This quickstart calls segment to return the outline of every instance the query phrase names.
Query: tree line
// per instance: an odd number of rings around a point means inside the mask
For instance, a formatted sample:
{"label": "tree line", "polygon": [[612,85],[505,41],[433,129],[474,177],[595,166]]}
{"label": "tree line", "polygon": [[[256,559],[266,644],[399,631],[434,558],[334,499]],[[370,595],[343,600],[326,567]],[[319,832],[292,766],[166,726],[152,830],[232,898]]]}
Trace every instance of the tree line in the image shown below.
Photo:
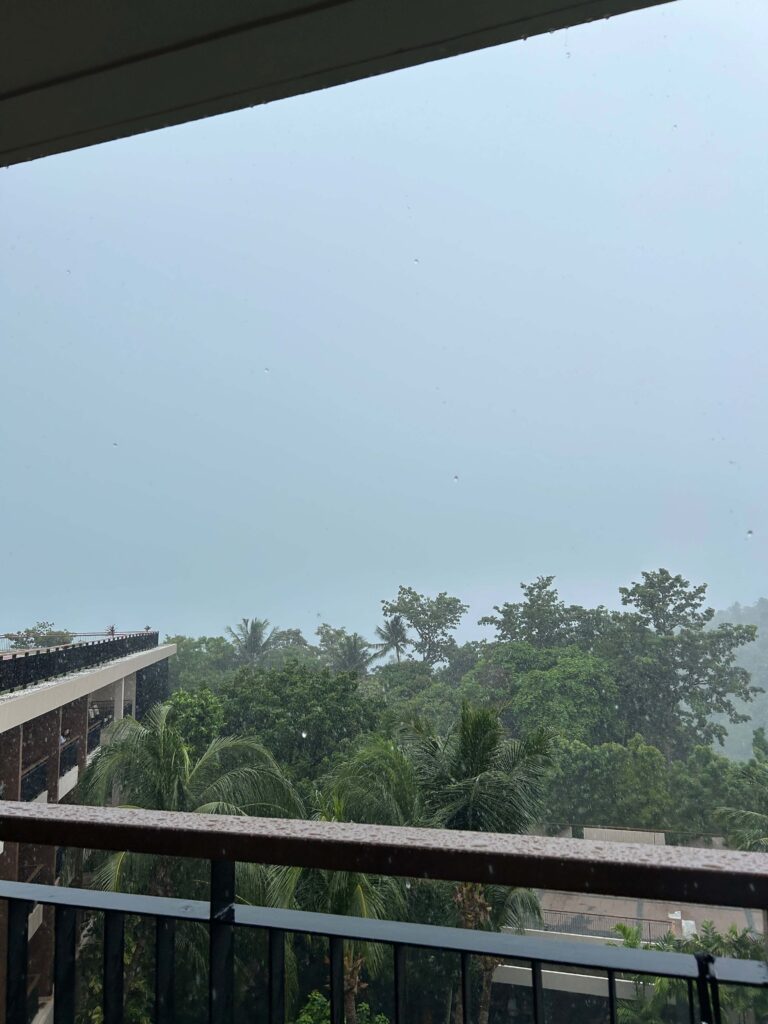
{"label": "tree line", "polygon": [[[405,586],[382,604],[383,619],[371,639],[322,623],[310,644],[299,630],[272,628],[265,618],[244,619],[222,637],[172,638],[178,646],[168,698],[139,723],[129,718],[117,724],[77,790],[84,803],[107,803],[115,791],[130,806],[505,832],[597,825],[663,830],[673,842],[707,842],[713,832],[725,833],[731,845],[768,850],[768,745],[758,729],[751,761],[734,763],[714,749],[729,723],[741,721],[757,691],[737,656],[756,637],[753,625],[718,621],[705,603],[706,589],[661,569],[620,590],[622,611],[565,605],[549,576],[522,585],[522,600],[502,604],[480,622],[494,630],[495,638],[458,644],[454,635],[468,607],[445,592],[431,598]],[[237,880],[238,898],[258,904],[489,929],[524,929],[541,921],[536,894],[522,889],[384,878],[357,874],[240,865]],[[205,866],[167,859],[91,854],[86,868],[97,885],[131,891],[206,897]],[[391,1020],[391,969],[378,948],[350,943],[344,954],[345,1013],[348,1024],[369,1024],[377,1014]],[[328,1021],[323,959],[311,942],[297,939],[290,949],[293,1018],[306,1024]],[[424,952],[418,966],[423,982],[419,1021],[461,1021],[461,991],[454,965]],[[245,1008],[262,1005],[265,989],[263,940],[249,935],[238,952],[239,994]],[[138,1022],[150,1005],[151,993],[141,994],[142,964],[148,971],[151,942],[136,922],[127,947]],[[187,1000],[178,1015],[192,1024],[199,1004],[194,973],[204,961],[204,933],[186,935]],[[497,963],[482,958],[473,964],[472,983],[479,1024],[493,1019],[491,981]],[[88,1020],[99,995],[97,971],[79,1019]],[[733,941],[747,956],[762,955],[762,943]]]}

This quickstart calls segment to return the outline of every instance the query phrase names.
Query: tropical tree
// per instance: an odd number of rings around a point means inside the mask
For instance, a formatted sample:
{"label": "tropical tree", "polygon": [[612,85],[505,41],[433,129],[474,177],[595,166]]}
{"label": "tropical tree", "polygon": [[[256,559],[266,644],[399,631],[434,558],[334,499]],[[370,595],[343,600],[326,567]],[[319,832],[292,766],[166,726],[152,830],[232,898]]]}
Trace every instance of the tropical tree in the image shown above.
{"label": "tropical tree", "polygon": [[752,808],[734,807],[729,806],[718,808],[717,815],[726,827],[730,844],[742,850],[768,852],[768,760],[754,760],[737,768],[737,774],[747,785]]}
{"label": "tropical tree", "polygon": [[[402,916],[405,902],[401,885],[394,878],[351,871],[306,870],[295,868],[278,869],[270,895],[271,905],[300,907],[323,913],[372,919],[384,919]],[[381,945],[349,940],[344,943],[343,964],[344,1013],[346,1024],[358,1024],[358,999],[367,986],[364,974],[378,974],[385,960]],[[339,793],[317,791],[314,819],[326,821],[349,821],[349,815]]]}
{"label": "tropical tree", "polygon": [[441,592],[434,599],[418,593],[412,588],[400,586],[396,598],[392,601],[382,601],[382,608],[385,618],[390,619],[397,615],[401,616],[407,626],[413,630],[416,636],[412,643],[414,650],[426,664],[431,666],[446,660],[455,642],[452,635],[468,608],[460,599]]}
{"label": "tropical tree", "polygon": [[337,646],[330,667],[335,673],[348,673],[354,676],[365,675],[372,658],[371,646],[361,635],[355,633],[341,637]]}
{"label": "tropical tree", "polygon": [[[463,704],[457,723],[446,735],[439,735],[423,722],[416,722],[402,732],[397,742],[376,738],[335,769],[331,779],[332,789],[349,820],[400,825],[416,825],[455,829],[516,833],[525,831],[536,821],[542,787],[551,762],[551,737],[542,730],[520,740],[508,739],[497,711]],[[507,926],[520,930],[539,919],[538,900],[529,890],[463,882],[453,887],[453,910],[461,927],[496,929]],[[480,964],[480,1024],[487,1024],[492,976],[497,963],[490,957]],[[457,1021],[461,1016],[460,989],[457,1004]]]}
{"label": "tropical tree", "polygon": [[[541,924],[541,914],[539,902],[535,893],[528,889],[506,887],[494,885],[474,886],[470,882],[455,886],[454,899],[463,927],[467,927],[496,932],[506,929],[521,933],[527,928]],[[488,1024],[490,1011],[493,977],[496,970],[503,961],[496,957],[484,956],[476,958],[479,977],[479,994],[477,1016],[478,1024]],[[461,1003],[459,1002],[456,1019],[461,1020]]]}
{"label": "tropical tree", "polygon": [[[123,806],[212,814],[259,815],[274,817],[300,816],[303,810],[301,800],[273,758],[255,738],[243,736],[219,737],[213,740],[197,759],[173,721],[174,709],[169,705],[156,705],[141,723],[126,717],[111,727],[109,742],[100,748],[78,788],[79,802],[101,806],[113,803]],[[146,856],[123,851],[102,858],[93,878],[97,888],[141,892],[153,895],[170,895],[181,875],[191,882],[188,861]]]}
{"label": "tropical tree", "polygon": [[472,706],[465,701],[455,726],[446,736],[439,736],[424,722],[413,723],[405,739],[414,767],[429,824],[441,828],[510,833],[524,832],[536,821],[542,787],[551,763],[551,738],[548,732],[539,730],[520,740],[508,739],[497,710]]}
{"label": "tropical tree", "polygon": [[238,663],[244,665],[257,665],[263,662],[265,658],[276,644],[279,631],[271,628],[268,620],[255,618],[251,619],[244,618],[233,628],[227,626],[226,631],[235,650]]}
{"label": "tropical tree", "polygon": [[344,628],[339,628],[323,623],[315,629],[319,642],[320,659],[335,673],[349,673],[356,676],[364,676],[371,661],[374,657],[371,644],[358,633],[349,634]]}
{"label": "tropical tree", "polygon": [[376,627],[375,632],[379,642],[372,645],[376,652],[373,658],[382,658],[394,653],[397,662],[400,663],[402,657],[411,642],[408,636],[406,625],[402,615],[397,613],[386,619],[382,625]]}
{"label": "tropical tree", "polygon": [[[101,805],[105,804],[207,814],[261,814],[273,817],[302,816],[302,802],[270,754],[252,737],[222,737],[213,739],[197,757],[193,745],[199,742],[201,731],[198,719],[184,703],[175,707],[168,704],[154,706],[141,723],[131,718],[122,719],[110,729],[109,742],[100,748],[78,787],[77,795],[81,803]],[[94,887],[159,896],[184,895],[207,899],[208,881],[206,864],[184,858],[142,855],[124,851],[107,854],[92,851],[84,854]],[[142,979],[151,973],[152,934],[147,922],[137,919],[130,923],[126,936],[127,959],[125,981],[131,1005],[146,1008],[148,993]],[[180,939],[180,963],[188,981],[182,988],[194,1002],[198,980],[204,976],[206,929],[190,928]],[[259,866],[237,865],[237,882],[249,893],[265,869]],[[91,1021],[100,997],[100,981],[89,976],[87,1004],[80,1018]],[[191,744],[183,734],[179,726],[190,726]],[[253,967],[238,962],[238,971],[248,972]]]}
{"label": "tropical tree", "polygon": [[[696,935],[684,938],[677,937],[671,931],[654,943],[642,943],[640,928],[619,924],[614,927],[626,947],[692,954],[707,953],[713,956],[743,959],[765,960],[765,939],[748,929],[740,929],[733,923],[726,932],[720,933],[711,921],[703,921]],[[666,1024],[669,1020],[680,1020],[680,1008],[687,1006],[689,997],[687,985],[684,979],[642,975],[634,977],[635,999],[621,1000],[618,1009],[618,1020],[623,1024]],[[764,1020],[768,1001],[762,991],[739,986],[721,986],[719,994],[721,1007],[725,1012],[724,1019],[733,1021]]]}
{"label": "tropical tree", "polygon": [[10,642],[11,649],[22,649],[52,647],[67,645],[71,643],[74,635],[65,629],[59,629],[55,627],[53,622],[40,620],[35,625],[20,630],[14,633],[4,634]]}
{"label": "tropical tree", "polygon": [[374,699],[362,693],[359,679],[348,673],[334,674],[329,668],[308,662],[290,660],[280,668],[242,668],[232,682],[221,688],[224,713],[224,732],[230,735],[256,735],[281,765],[289,769],[293,778],[306,780],[317,776],[326,761],[339,751],[340,745],[349,745],[363,733],[370,732],[376,725],[376,705]]}

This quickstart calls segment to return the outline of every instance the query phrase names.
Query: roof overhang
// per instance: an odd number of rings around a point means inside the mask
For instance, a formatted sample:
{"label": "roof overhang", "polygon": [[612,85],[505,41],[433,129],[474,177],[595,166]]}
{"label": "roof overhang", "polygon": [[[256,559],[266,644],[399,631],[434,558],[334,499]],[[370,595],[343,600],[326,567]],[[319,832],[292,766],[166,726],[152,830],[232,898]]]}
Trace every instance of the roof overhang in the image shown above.
{"label": "roof overhang", "polygon": [[313,0],[67,0],[11,0],[3,6],[0,40],[0,164],[8,165],[311,91],[474,50],[655,5],[666,0]]}

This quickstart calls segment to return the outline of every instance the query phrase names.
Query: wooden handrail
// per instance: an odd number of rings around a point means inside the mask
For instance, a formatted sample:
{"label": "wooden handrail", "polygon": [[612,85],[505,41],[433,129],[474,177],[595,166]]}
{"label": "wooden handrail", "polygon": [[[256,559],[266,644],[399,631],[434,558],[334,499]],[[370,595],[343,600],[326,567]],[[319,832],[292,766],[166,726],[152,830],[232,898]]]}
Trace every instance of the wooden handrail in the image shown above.
{"label": "wooden handrail", "polygon": [[768,906],[768,854],[636,844],[331,822],[193,814],[131,809],[0,801],[0,840],[69,847],[126,850],[142,853],[355,871],[378,874],[547,888],[556,890],[765,910]]}

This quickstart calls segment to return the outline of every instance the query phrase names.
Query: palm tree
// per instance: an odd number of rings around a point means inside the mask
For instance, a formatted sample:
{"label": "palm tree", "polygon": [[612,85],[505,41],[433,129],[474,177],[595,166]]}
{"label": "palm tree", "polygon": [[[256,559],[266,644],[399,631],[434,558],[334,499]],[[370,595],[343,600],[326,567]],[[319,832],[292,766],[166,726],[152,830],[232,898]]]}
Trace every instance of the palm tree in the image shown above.
{"label": "palm tree", "polygon": [[259,665],[274,647],[279,637],[279,631],[271,628],[268,620],[255,618],[251,619],[243,618],[234,628],[227,627],[226,632],[235,648],[237,660],[242,664]]}
{"label": "palm tree", "polygon": [[402,615],[396,614],[384,621],[383,625],[376,627],[375,633],[380,642],[373,645],[377,652],[374,658],[382,658],[394,652],[397,663],[400,663],[402,654],[410,643],[407,633],[407,628]]}
{"label": "palm tree", "polygon": [[360,634],[354,633],[350,635],[343,635],[338,640],[332,654],[331,665],[332,670],[337,673],[349,673],[357,676],[364,675],[371,660],[371,649],[367,641]]}
{"label": "palm tree", "polygon": [[[112,726],[108,743],[101,747],[80,783],[77,794],[81,803],[100,805],[116,803],[126,806],[210,814],[261,814],[276,817],[302,816],[304,811],[300,799],[270,754],[252,737],[227,737],[214,739],[199,757],[194,757],[174,724],[171,705],[156,705],[141,723],[127,717]],[[93,870],[92,883],[97,888],[166,896],[180,893],[206,898],[208,882],[204,865],[192,860],[120,852],[107,855],[91,851],[85,854],[85,862]],[[151,930],[137,920],[127,937],[131,950],[126,969],[126,988],[139,1000],[143,991],[141,980],[148,970],[147,958],[151,942]],[[191,928],[179,936],[181,959],[189,973],[189,997],[194,999],[195,978],[202,977],[207,939],[205,928]],[[237,884],[252,894],[262,866],[237,865]],[[252,971],[253,965],[237,964],[240,971]]]}
{"label": "palm tree", "polygon": [[446,736],[439,736],[424,722],[415,722],[405,738],[422,795],[429,825],[440,828],[509,833],[524,833],[536,820],[542,786],[551,762],[551,737],[546,731],[538,730],[520,741],[507,738],[498,712],[490,708],[473,707],[464,701],[458,721]]}
{"label": "palm tree", "polygon": [[[255,738],[247,737],[220,737],[213,740],[196,760],[171,721],[172,709],[169,705],[158,705],[150,710],[143,723],[126,717],[113,726],[107,744],[101,747],[78,788],[79,802],[101,806],[113,803],[113,796],[123,806],[214,814],[258,814],[275,817],[299,816],[304,812],[299,797],[272,757]],[[134,891],[155,895],[171,895],[171,878],[188,875],[189,862],[118,852],[102,860],[94,877],[95,885],[103,889]]]}
{"label": "palm tree", "polygon": [[375,737],[338,765],[329,778],[332,791],[344,806],[349,820],[361,823],[407,826],[423,824],[425,819],[418,782],[412,761],[403,745],[381,737]]}
{"label": "palm tree", "polygon": [[[521,933],[527,928],[541,924],[541,913],[538,898],[531,890],[493,885],[472,886],[470,882],[455,886],[454,899],[464,927],[470,927],[497,932],[506,929]],[[488,1024],[490,1011],[493,976],[502,961],[495,957],[477,957],[480,980],[480,991],[478,1003],[478,1024]],[[460,1011],[457,1020],[461,1019]]]}
{"label": "palm tree", "polygon": [[[376,739],[336,769],[331,778],[333,790],[349,818],[356,821],[513,833],[525,832],[536,820],[542,785],[551,762],[551,736],[541,730],[520,741],[507,738],[497,710],[476,708],[465,703],[453,728],[444,736],[437,735],[426,723],[416,722],[401,735],[399,743]],[[497,929],[508,926],[519,931],[540,919],[538,900],[530,890],[461,882],[453,888],[454,910],[462,927]],[[480,965],[481,994],[478,1024],[487,1024],[492,978],[497,962],[487,957]],[[460,986],[456,1006],[456,1020],[462,1019]]]}
{"label": "palm tree", "polygon": [[[761,810],[749,810],[741,808],[722,807],[717,809],[717,813],[727,829],[731,843],[740,850],[768,852],[768,814]],[[768,761],[760,760],[741,765],[739,775],[748,784],[750,794],[754,802],[753,806],[768,808]]]}
{"label": "palm tree", "polygon": [[[303,907],[316,912],[373,919],[389,918],[402,915],[404,902],[401,886],[391,877],[350,871],[308,870],[284,868],[278,870],[268,896],[269,906]],[[383,965],[384,955],[381,945],[348,940],[344,944],[343,962],[344,980],[344,1015],[346,1024],[357,1024],[357,998],[365,988],[364,973],[376,975]],[[347,821],[351,819],[339,794],[318,792],[314,819],[326,821]]]}

